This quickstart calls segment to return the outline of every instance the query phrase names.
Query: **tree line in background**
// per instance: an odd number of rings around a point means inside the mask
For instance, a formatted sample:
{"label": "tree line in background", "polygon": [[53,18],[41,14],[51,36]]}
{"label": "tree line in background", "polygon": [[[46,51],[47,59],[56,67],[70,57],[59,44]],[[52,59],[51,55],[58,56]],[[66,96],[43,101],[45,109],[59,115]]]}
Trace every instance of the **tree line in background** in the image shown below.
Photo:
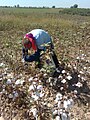
{"label": "tree line in background", "polygon": [[[60,9],[58,13],[60,14],[64,14],[77,15],[86,16],[90,16],[90,8],[84,9],[86,8],[78,8],[78,6],[79,5],[75,4],[69,8],[62,8],[62,10]],[[2,8],[29,8],[40,9],[44,9],[42,8],[46,9],[50,7],[43,7],[45,6],[41,7],[20,7],[19,3],[18,5],[14,5],[13,7],[9,6],[0,6]],[[57,7],[53,6],[51,7],[54,9]]]}
{"label": "tree line in background", "polygon": [[75,8],[71,9],[73,8],[66,8],[61,11],[60,9],[59,14],[64,14],[77,15],[86,16],[90,16],[90,9],[78,8],[77,9]]}
{"label": "tree line in background", "polygon": [[[26,6],[22,7],[18,4],[17,5],[11,6],[0,6],[0,7],[5,8],[13,8],[11,7],[18,8],[50,8],[48,7],[44,7],[46,6],[40,7],[31,7],[33,6],[25,7]],[[78,8],[78,5],[76,4],[70,7],[71,8]],[[56,8],[54,4],[52,7],[52,8]]]}

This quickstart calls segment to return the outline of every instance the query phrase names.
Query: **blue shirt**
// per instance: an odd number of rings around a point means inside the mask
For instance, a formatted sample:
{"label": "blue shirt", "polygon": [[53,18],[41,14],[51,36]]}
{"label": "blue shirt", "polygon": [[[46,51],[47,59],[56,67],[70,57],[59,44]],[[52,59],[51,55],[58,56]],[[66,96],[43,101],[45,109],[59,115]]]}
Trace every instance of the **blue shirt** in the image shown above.
{"label": "blue shirt", "polygon": [[35,43],[36,41],[37,48],[42,49],[44,49],[46,47],[43,45],[51,42],[51,36],[48,34],[49,33],[41,29],[35,29],[31,31],[27,34],[32,33],[34,38],[35,38]]}

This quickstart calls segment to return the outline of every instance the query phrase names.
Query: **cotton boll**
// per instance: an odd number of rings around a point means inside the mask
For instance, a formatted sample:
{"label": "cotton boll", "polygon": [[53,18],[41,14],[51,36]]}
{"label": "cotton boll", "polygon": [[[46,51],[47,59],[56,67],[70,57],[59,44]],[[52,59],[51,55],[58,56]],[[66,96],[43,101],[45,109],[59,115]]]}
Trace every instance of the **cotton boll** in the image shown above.
{"label": "cotton boll", "polygon": [[53,113],[53,115],[57,115],[58,114],[58,110],[54,110]]}
{"label": "cotton boll", "polygon": [[43,88],[43,86],[42,85],[38,85],[37,88],[37,90],[42,90]]}
{"label": "cotton boll", "polygon": [[11,94],[8,95],[9,98],[13,98],[13,95]]}
{"label": "cotton boll", "polygon": [[66,73],[66,71],[64,70],[62,70],[62,74]]}
{"label": "cotton boll", "polygon": [[68,108],[68,104],[67,100],[64,100],[63,108],[64,107],[66,110]]}
{"label": "cotton boll", "polygon": [[34,81],[38,81],[38,78],[34,78]]}
{"label": "cotton boll", "polygon": [[38,110],[36,108],[32,108],[34,109],[31,109],[31,113],[32,112],[34,117],[37,118],[38,114]]}
{"label": "cotton boll", "polygon": [[18,79],[15,83],[15,85],[17,85],[21,84],[21,81],[19,80]]}
{"label": "cotton boll", "polygon": [[84,74],[84,72],[83,71],[79,71],[80,74]]}
{"label": "cotton boll", "polygon": [[60,120],[60,116],[56,116],[55,120]]}
{"label": "cotton boll", "polygon": [[60,87],[61,92],[64,88],[65,87]]}
{"label": "cotton boll", "polygon": [[4,80],[2,79],[4,78],[0,78],[0,81]]}
{"label": "cotton boll", "polygon": [[86,68],[88,67],[84,67],[84,70],[88,69]]}
{"label": "cotton boll", "polygon": [[81,60],[84,60],[86,58],[82,57],[81,56]]}
{"label": "cotton boll", "polygon": [[72,76],[68,75],[67,78],[69,80],[73,79],[72,78]]}
{"label": "cotton boll", "polygon": [[61,115],[63,113],[63,109],[58,109],[58,115]]}
{"label": "cotton boll", "polygon": [[28,79],[29,82],[33,81],[33,77],[32,77]]}
{"label": "cotton boll", "polygon": [[35,89],[34,85],[30,85],[28,91],[35,90]]}
{"label": "cotton boll", "polygon": [[70,99],[69,99],[71,103],[71,108],[74,104],[74,102],[72,98]]}
{"label": "cotton boll", "polygon": [[41,80],[37,81],[40,83],[41,83]]}
{"label": "cotton boll", "polygon": [[78,77],[80,78],[81,77],[79,73]]}
{"label": "cotton boll", "polygon": [[75,59],[79,60],[81,58],[79,56]]}
{"label": "cotton boll", "polygon": [[37,82],[36,81],[31,83],[34,85],[37,85]]}
{"label": "cotton boll", "polygon": [[60,74],[58,78],[61,78],[62,80],[62,76]]}
{"label": "cotton boll", "polygon": [[79,88],[83,86],[82,83],[78,82],[78,83],[74,85],[78,87],[79,87]]}
{"label": "cotton boll", "polygon": [[21,84],[22,86],[25,81],[23,80],[21,80]]}
{"label": "cotton boll", "polygon": [[62,94],[58,93],[57,92],[56,98],[58,98],[62,99]]}
{"label": "cotton boll", "polygon": [[50,82],[50,86],[53,86],[53,83]]}
{"label": "cotton boll", "polygon": [[62,101],[58,101],[58,108],[60,108],[61,102]]}
{"label": "cotton boll", "polygon": [[36,102],[39,98],[40,97],[35,94],[32,94],[31,98],[32,97]]}
{"label": "cotton boll", "polygon": [[67,102],[68,109],[72,107],[74,103],[72,99],[68,99]]}
{"label": "cotton boll", "polygon": [[20,85],[21,83],[21,86],[24,82],[24,80],[20,80],[20,79],[16,81],[15,84],[16,85]]}
{"label": "cotton boll", "polygon": [[77,90],[74,90],[74,94],[77,94],[78,93]]}
{"label": "cotton boll", "polygon": [[56,102],[60,101],[62,98],[62,94],[58,93],[57,93],[55,101]]}
{"label": "cotton boll", "polygon": [[71,75],[69,74],[71,73],[67,73],[67,76]]}
{"label": "cotton boll", "polygon": [[12,82],[11,79],[8,79],[6,83],[9,84],[13,83]]}
{"label": "cotton boll", "polygon": [[3,87],[2,93],[6,93],[6,91]]}
{"label": "cotton boll", "polygon": [[49,77],[48,81],[49,79],[49,84],[51,82],[53,78],[51,77]]}
{"label": "cotton boll", "polygon": [[42,76],[46,77],[48,75],[46,73]]}
{"label": "cotton boll", "polygon": [[0,63],[0,67],[4,67],[6,65],[4,63]]}
{"label": "cotton boll", "polygon": [[68,114],[63,112],[61,115],[61,119],[64,120],[70,120],[69,116],[67,115]]}
{"label": "cotton boll", "polygon": [[40,93],[40,94],[41,99],[44,95],[44,93]]}
{"label": "cotton boll", "polygon": [[19,95],[16,91],[14,94],[14,97],[18,97]]}
{"label": "cotton boll", "polygon": [[9,73],[8,75],[7,73],[7,78],[13,78],[13,73]]}
{"label": "cotton boll", "polygon": [[85,54],[80,55],[83,56],[85,56]]}
{"label": "cotton boll", "polygon": [[66,80],[64,79],[60,82],[64,84],[65,82],[66,84]]}

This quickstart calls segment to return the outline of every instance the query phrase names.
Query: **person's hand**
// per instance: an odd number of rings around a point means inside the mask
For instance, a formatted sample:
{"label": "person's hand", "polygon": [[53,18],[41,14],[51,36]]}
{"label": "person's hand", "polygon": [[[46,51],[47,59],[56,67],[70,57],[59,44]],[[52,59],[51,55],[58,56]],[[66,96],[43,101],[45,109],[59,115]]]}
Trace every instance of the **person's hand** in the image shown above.
{"label": "person's hand", "polygon": [[25,57],[23,56],[28,55],[28,49],[24,48],[22,48],[22,56]]}

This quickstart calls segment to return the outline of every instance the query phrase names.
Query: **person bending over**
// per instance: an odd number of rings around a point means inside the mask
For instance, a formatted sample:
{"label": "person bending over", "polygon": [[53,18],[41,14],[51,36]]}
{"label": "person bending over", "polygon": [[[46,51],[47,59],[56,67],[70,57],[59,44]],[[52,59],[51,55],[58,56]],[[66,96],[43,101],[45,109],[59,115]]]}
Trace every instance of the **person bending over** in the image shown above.
{"label": "person bending over", "polygon": [[[44,31],[46,30],[39,29],[35,29],[31,31],[25,34],[25,35],[22,42],[23,44],[22,52],[24,61],[29,62],[34,62],[32,61],[38,62],[38,68],[42,67],[41,66],[41,62],[40,60],[41,54],[40,56],[41,51],[45,51],[46,50],[46,46],[43,45],[48,44],[50,45],[50,48],[53,54],[52,53],[52,58],[54,62],[56,68],[60,67],[59,66],[59,62],[56,55],[54,51],[54,48],[51,37],[48,33],[49,32]],[[35,51],[35,53],[31,55],[28,55],[28,50],[32,49],[31,48]]]}

